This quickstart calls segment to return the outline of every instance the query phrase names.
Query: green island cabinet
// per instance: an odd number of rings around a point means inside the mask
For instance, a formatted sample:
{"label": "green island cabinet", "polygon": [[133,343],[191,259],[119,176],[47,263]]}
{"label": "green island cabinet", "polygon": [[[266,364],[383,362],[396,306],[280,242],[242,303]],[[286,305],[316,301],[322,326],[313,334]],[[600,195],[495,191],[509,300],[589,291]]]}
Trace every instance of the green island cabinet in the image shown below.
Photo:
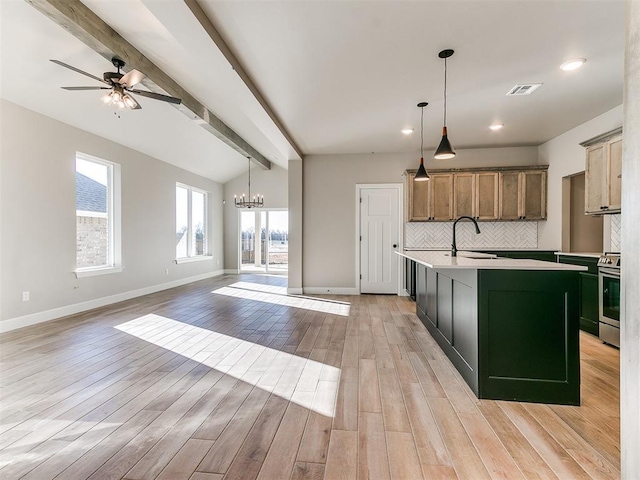
{"label": "green island cabinet", "polygon": [[574,265],[561,265],[555,262],[501,258],[486,260],[457,257],[453,259],[444,252],[407,252],[399,254],[416,261],[416,313],[426,327],[478,398],[572,405],[580,404],[579,332],[579,275],[585,267]]}
{"label": "green island cabinet", "polygon": [[558,262],[566,264],[579,265],[589,268],[586,272],[580,272],[579,279],[579,284],[580,306],[579,310],[580,324],[580,329],[595,336],[599,336],[599,292],[597,258],[592,256],[584,256],[558,254]]}

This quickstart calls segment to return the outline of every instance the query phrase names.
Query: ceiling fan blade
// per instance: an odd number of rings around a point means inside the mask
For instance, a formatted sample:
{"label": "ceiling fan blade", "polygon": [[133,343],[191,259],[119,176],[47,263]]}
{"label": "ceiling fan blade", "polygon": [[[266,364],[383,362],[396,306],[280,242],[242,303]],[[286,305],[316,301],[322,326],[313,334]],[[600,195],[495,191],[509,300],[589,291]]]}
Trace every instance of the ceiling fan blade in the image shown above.
{"label": "ceiling fan blade", "polygon": [[81,74],[105,84],[109,85],[109,83],[100,78],[89,73],[83,71],[77,68],[67,64],[58,60],[51,59],[50,61],[64,67],[74,71]]}
{"label": "ceiling fan blade", "polygon": [[134,69],[127,73],[120,79],[119,83],[126,86],[130,88],[141,82],[145,75],[141,72]]}
{"label": "ceiling fan blade", "polygon": [[169,96],[141,90],[132,89],[128,91],[153,99],[163,101],[174,104],[181,104],[181,99]]}
{"label": "ceiling fan blade", "polygon": [[96,90],[109,90],[112,88],[108,87],[90,87],[86,86],[88,87],[60,87],[63,89],[73,91]]}

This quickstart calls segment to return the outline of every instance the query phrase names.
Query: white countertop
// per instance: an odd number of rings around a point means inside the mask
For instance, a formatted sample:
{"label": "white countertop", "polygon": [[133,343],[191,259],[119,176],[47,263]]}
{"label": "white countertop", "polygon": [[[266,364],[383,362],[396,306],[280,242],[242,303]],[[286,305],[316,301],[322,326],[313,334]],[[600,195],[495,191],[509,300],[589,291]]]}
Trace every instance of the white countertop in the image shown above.
{"label": "white countertop", "polygon": [[[588,267],[575,265],[524,259],[519,259],[499,258],[494,255],[462,251],[458,251],[458,257],[451,257],[450,252],[438,251],[420,251],[402,252],[396,251],[396,254],[408,258],[428,267],[439,269],[493,269],[516,270],[569,271],[586,271]],[[481,258],[469,258],[472,256]]]}
{"label": "white countertop", "polygon": [[571,256],[581,257],[598,258],[600,258],[603,254],[604,253],[579,252],[555,252],[554,251],[555,255]]}

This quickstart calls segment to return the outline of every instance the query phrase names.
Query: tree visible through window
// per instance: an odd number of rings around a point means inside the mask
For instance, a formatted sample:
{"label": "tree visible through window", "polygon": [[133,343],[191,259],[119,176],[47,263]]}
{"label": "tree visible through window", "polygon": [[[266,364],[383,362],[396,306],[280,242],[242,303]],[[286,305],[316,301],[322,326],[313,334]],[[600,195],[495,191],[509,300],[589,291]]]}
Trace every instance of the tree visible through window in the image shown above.
{"label": "tree visible through window", "polygon": [[200,256],[207,254],[207,226],[206,217],[207,195],[206,193],[188,186],[176,184],[176,258],[182,258]]}
{"label": "tree visible through window", "polygon": [[115,262],[114,238],[113,195],[114,164],[78,153],[76,157],[75,171],[76,181],[76,269],[87,269],[114,266]]}

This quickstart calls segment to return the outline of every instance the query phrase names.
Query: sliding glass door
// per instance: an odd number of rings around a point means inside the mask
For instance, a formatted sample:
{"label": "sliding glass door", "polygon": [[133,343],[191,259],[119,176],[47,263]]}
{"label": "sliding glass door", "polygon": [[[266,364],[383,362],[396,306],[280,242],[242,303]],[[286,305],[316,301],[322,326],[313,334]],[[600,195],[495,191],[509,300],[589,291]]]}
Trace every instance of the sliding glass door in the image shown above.
{"label": "sliding glass door", "polygon": [[241,210],[239,223],[240,253],[240,270],[246,272],[254,271],[276,273],[288,272],[288,210]]}

